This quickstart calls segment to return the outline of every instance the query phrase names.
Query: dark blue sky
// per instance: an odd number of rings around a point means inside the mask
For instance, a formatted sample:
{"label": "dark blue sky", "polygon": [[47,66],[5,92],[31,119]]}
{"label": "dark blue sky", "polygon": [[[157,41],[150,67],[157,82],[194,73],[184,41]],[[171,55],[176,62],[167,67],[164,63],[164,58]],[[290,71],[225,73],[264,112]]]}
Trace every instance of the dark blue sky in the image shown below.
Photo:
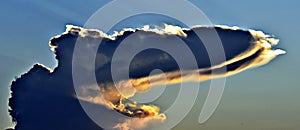
{"label": "dark blue sky", "polygon": [[[255,115],[259,115],[264,111],[270,111],[269,114],[260,118],[268,120],[262,125],[268,125],[268,123],[276,123],[280,122],[282,125],[295,126],[295,122],[300,120],[300,109],[299,96],[300,86],[297,80],[300,72],[299,65],[300,47],[298,38],[300,18],[299,9],[300,2],[296,0],[283,1],[259,0],[246,1],[234,0],[229,1],[225,0],[189,0],[202,10],[214,24],[221,24],[261,30],[274,35],[281,39],[278,47],[287,51],[286,55],[280,57],[273,62],[266,66],[246,72],[228,79],[223,101],[219,109],[220,117],[215,115],[217,121],[222,119],[223,113],[235,111],[240,112],[246,112],[247,108],[252,108],[251,112]],[[3,1],[0,6],[1,25],[0,38],[1,47],[0,52],[1,61],[0,68],[1,73],[0,78],[0,129],[7,127],[10,121],[7,112],[7,105],[9,94],[9,86],[14,77],[26,72],[34,63],[41,63],[51,68],[55,68],[56,62],[52,53],[49,48],[48,43],[50,38],[63,32],[66,24],[73,24],[82,26],[93,13],[109,1],[105,0],[94,0],[84,1],[74,0],[70,1],[48,0],[40,1],[30,0]],[[128,23],[130,27],[136,27],[146,23],[136,21],[136,23]],[[255,116],[247,118],[240,118],[253,123]],[[245,100],[241,103],[234,99],[238,99]],[[237,118],[244,114],[235,114]],[[234,105],[234,103],[239,103],[245,105]],[[126,5],[129,9],[131,5]]]}

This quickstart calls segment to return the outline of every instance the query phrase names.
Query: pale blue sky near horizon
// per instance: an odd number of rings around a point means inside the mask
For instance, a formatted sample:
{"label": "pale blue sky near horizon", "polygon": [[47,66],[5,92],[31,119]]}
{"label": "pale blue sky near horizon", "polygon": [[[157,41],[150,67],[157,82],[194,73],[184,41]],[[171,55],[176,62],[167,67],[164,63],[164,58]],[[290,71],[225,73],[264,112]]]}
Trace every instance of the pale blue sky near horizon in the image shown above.
{"label": "pale blue sky near horizon", "polygon": [[[287,54],[279,57],[269,64],[258,68],[252,69],[227,79],[227,83],[221,104],[214,116],[211,122],[207,122],[205,128],[217,129],[222,127],[229,127],[240,128],[255,124],[261,125],[265,127],[257,127],[257,129],[269,128],[268,125],[281,125],[277,127],[295,129],[300,127],[297,123],[300,119],[300,94],[300,83],[297,82],[300,71],[299,66],[300,47],[298,38],[300,27],[298,24],[300,23],[300,1],[294,0],[281,1],[261,0],[244,1],[236,0],[229,1],[223,0],[189,0],[206,14],[213,24],[219,24],[261,30],[267,33],[273,34],[281,40],[277,47],[286,50]],[[9,85],[13,79],[31,68],[34,63],[41,63],[51,68],[55,67],[56,63],[54,56],[48,45],[50,38],[63,32],[66,24],[72,24],[82,26],[91,15],[109,1],[107,0],[91,0],[83,2],[79,0],[68,1],[50,0],[37,1],[35,0],[16,0],[14,1],[3,1],[0,5],[0,23],[1,27],[0,36],[0,56],[1,60],[0,69],[0,129],[4,129],[11,124],[7,111],[7,106],[9,95]],[[222,122],[222,120],[228,120],[227,124],[222,124],[216,125],[212,122]],[[140,20],[132,25],[126,25],[134,27],[143,24]],[[199,105],[196,104],[192,112],[198,112]],[[188,115],[187,120],[196,118],[192,115]],[[235,124],[237,120],[243,120],[242,124]],[[184,128],[188,125],[180,125],[176,128]],[[224,117],[232,116],[230,121]],[[228,113],[235,113],[233,116]]]}

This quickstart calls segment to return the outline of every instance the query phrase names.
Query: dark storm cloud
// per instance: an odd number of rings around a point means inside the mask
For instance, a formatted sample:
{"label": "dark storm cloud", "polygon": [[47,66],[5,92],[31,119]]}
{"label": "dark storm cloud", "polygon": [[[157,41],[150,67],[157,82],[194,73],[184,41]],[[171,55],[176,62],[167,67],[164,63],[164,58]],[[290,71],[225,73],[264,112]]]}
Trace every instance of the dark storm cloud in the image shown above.
{"label": "dark storm cloud", "polygon": [[[211,27],[195,27],[191,29],[184,29],[177,26],[167,25],[163,28],[159,29],[156,28],[152,29],[148,26],[138,29],[125,29],[112,35],[109,35],[97,30],[86,29],[70,25],[68,25],[65,33],[59,36],[53,37],[49,43],[56,56],[59,65],[52,71],[41,65],[35,65],[25,74],[12,83],[11,88],[11,97],[9,101],[10,113],[16,123],[16,129],[27,130],[41,129],[45,130],[62,129],[67,129],[80,130],[85,129],[92,130],[101,128],[94,123],[85,113],[78,100],[80,100],[90,105],[96,106],[100,109],[108,109],[115,110],[127,116],[134,117],[130,120],[125,120],[111,125],[118,129],[141,129],[154,122],[163,122],[167,117],[160,111],[159,107],[149,104],[140,104],[127,101],[127,99],[135,95],[137,91],[142,92],[147,90],[154,86],[165,84],[175,84],[184,81],[203,81],[215,78],[232,75],[247,69],[263,65],[267,63],[278,55],[286,53],[280,49],[274,50],[272,46],[277,44],[278,40],[260,31],[248,30],[242,30],[236,27],[219,26]],[[175,37],[179,38],[185,42],[195,56],[198,69],[194,70],[187,69],[186,73],[180,73],[179,67],[174,59],[167,53],[157,49],[150,49],[143,51],[135,56],[132,60],[130,68],[129,79],[123,79],[120,76],[116,85],[112,84],[111,65],[112,57],[116,49],[122,41],[133,34],[136,34],[135,40],[131,43],[148,44],[152,42],[142,42],[146,39],[154,41],[157,40],[165,44],[171,48],[177,44],[170,42]],[[80,44],[85,44],[87,49],[95,47],[94,44],[98,42],[102,40],[95,60],[96,77],[99,84],[82,83],[83,88],[80,93],[75,93],[72,80],[72,63],[83,62],[90,57],[83,51],[79,56],[74,58],[73,54],[75,43]],[[216,30],[222,42],[224,49],[226,61],[220,60],[211,64],[204,43],[197,37],[196,32],[204,33],[214,29]],[[155,69],[160,69],[166,73],[148,76],[150,72]],[[217,70],[225,67],[227,71],[214,74],[209,73],[213,70]],[[86,66],[81,66],[80,71],[92,71]],[[124,66],[120,66],[118,72],[121,73],[126,70]],[[116,87],[119,87],[124,93],[120,94]],[[131,89],[127,88],[130,83],[135,89]],[[103,116],[110,118],[108,113],[103,113]],[[126,60],[121,57],[118,61]],[[96,93],[101,92],[101,96]]]}

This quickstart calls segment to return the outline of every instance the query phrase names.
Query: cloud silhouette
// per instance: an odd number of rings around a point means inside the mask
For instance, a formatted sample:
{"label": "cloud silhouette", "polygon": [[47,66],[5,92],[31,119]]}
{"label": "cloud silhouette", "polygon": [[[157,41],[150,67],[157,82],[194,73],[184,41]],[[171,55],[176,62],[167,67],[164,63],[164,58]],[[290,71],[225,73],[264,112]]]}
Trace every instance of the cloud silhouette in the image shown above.
{"label": "cloud silhouette", "polygon": [[[161,112],[159,107],[151,104],[139,103],[129,100],[132,97],[138,92],[144,92],[148,90],[152,87],[167,84],[176,84],[189,81],[203,81],[215,78],[233,75],[248,69],[266,64],[278,55],[286,52],[272,47],[278,43],[278,40],[260,31],[250,30],[243,30],[237,27],[218,26],[210,27],[198,26],[188,29],[166,24],[164,28],[151,28],[147,25],[142,28],[132,29],[128,28],[110,35],[94,29],[85,29],[77,26],[67,25],[66,31],[61,35],[53,37],[50,41],[50,46],[56,56],[59,65],[53,70],[39,64],[34,65],[30,70],[19,78],[12,82],[11,89],[11,97],[9,101],[10,110],[10,114],[16,123],[15,129],[27,130],[50,129],[71,129],[75,130],[90,129],[102,129],[87,116],[79,101],[86,103],[99,109],[107,109],[118,112],[132,118],[128,119],[119,119],[117,123],[105,122],[111,125],[111,129],[144,129],[149,124],[161,123],[168,118]],[[197,68],[195,69],[187,65],[186,68],[180,68],[175,59],[168,53],[155,48],[144,50],[139,53],[131,60],[129,68],[125,63],[128,58],[124,55],[115,59],[118,67],[115,71],[118,73],[117,80],[113,80],[111,72],[113,56],[117,49],[123,41],[128,40],[126,46],[129,51],[140,45],[162,44],[168,48],[174,48],[180,44],[176,41],[178,38],[184,42],[186,46],[190,49],[197,63]],[[214,62],[210,61],[209,56],[204,43],[197,35],[199,33],[204,35],[211,30],[215,30],[221,40],[225,55],[225,59],[218,59]],[[75,92],[72,74],[73,64],[82,63],[76,68],[80,72],[89,72],[95,69],[97,84],[94,84],[83,78],[81,84],[80,92]],[[98,42],[101,42],[96,55],[94,69],[85,64],[90,57],[88,54],[89,49],[95,47]],[[85,46],[78,53],[74,58],[74,49],[77,43]],[[149,75],[155,69],[160,69],[165,73],[160,73]],[[178,53],[183,60],[188,58],[179,49]],[[122,74],[129,69],[129,79],[125,78]],[[109,113],[103,113],[102,117],[112,118]],[[220,55],[216,50],[213,54]],[[225,68],[228,71],[220,71]],[[218,72],[212,74],[211,71]]]}

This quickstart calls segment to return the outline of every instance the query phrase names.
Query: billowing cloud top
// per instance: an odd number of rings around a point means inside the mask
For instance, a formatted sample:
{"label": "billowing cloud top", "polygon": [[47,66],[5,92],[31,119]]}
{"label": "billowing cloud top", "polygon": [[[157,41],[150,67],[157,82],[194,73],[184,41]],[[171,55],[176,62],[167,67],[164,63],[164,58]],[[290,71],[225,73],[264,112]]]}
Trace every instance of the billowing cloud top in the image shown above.
{"label": "billowing cloud top", "polygon": [[[88,129],[102,129],[97,125],[86,115],[78,100],[102,109],[110,109],[132,118],[121,120],[115,124],[111,124],[111,128],[120,129],[143,129],[147,127],[147,124],[151,124],[165,121],[167,118],[160,110],[159,106],[148,104],[143,104],[128,100],[138,92],[144,92],[155,86],[166,84],[176,84],[185,81],[203,81],[215,78],[236,74],[247,69],[266,64],[278,55],[286,53],[279,49],[273,49],[273,46],[277,44],[279,40],[265,34],[261,31],[249,30],[243,30],[237,27],[218,26],[210,27],[198,26],[188,29],[166,24],[163,28],[151,28],[148,26],[136,29],[126,28],[119,32],[109,35],[98,30],[92,29],[85,29],[77,26],[67,25],[66,31],[61,35],[53,37],[50,42],[50,47],[54,52],[58,61],[58,66],[53,70],[48,69],[44,66],[39,64],[35,65],[25,74],[12,83],[11,90],[12,91],[9,105],[11,109],[10,113],[16,123],[16,129],[71,129],[75,130]],[[155,45],[159,44],[171,49],[180,46],[178,40],[179,38],[190,50],[196,61],[196,69],[188,65],[182,68],[177,64],[177,60],[170,54],[161,50],[153,48],[142,51],[136,55],[131,60],[129,68],[129,79],[122,75],[128,69],[125,63],[128,58],[124,55],[115,59],[118,67],[115,71],[119,74],[114,81],[111,72],[113,57],[115,52],[122,42],[127,41],[126,48],[128,52],[140,45]],[[82,79],[80,92],[75,93],[72,75],[72,65],[78,63],[85,63],[90,57],[86,54],[89,48],[94,48],[96,43],[101,42],[96,55],[94,69],[84,65],[77,67],[78,71],[87,72],[94,70],[98,84],[92,84],[88,80]],[[216,31],[221,41],[224,51],[225,59],[220,58],[211,63],[206,46],[198,34],[204,35],[213,30]],[[85,45],[74,58],[74,48],[78,44]],[[182,50],[177,50],[177,53],[183,60],[191,57],[184,57]],[[149,74],[155,69],[161,69],[164,73]],[[215,50],[214,54],[218,55],[223,54]],[[102,113],[110,118],[108,113]],[[217,71],[225,68],[226,71]],[[133,89],[127,86],[133,86]],[[213,71],[218,73],[211,73]],[[97,94],[99,91],[101,95]]]}

